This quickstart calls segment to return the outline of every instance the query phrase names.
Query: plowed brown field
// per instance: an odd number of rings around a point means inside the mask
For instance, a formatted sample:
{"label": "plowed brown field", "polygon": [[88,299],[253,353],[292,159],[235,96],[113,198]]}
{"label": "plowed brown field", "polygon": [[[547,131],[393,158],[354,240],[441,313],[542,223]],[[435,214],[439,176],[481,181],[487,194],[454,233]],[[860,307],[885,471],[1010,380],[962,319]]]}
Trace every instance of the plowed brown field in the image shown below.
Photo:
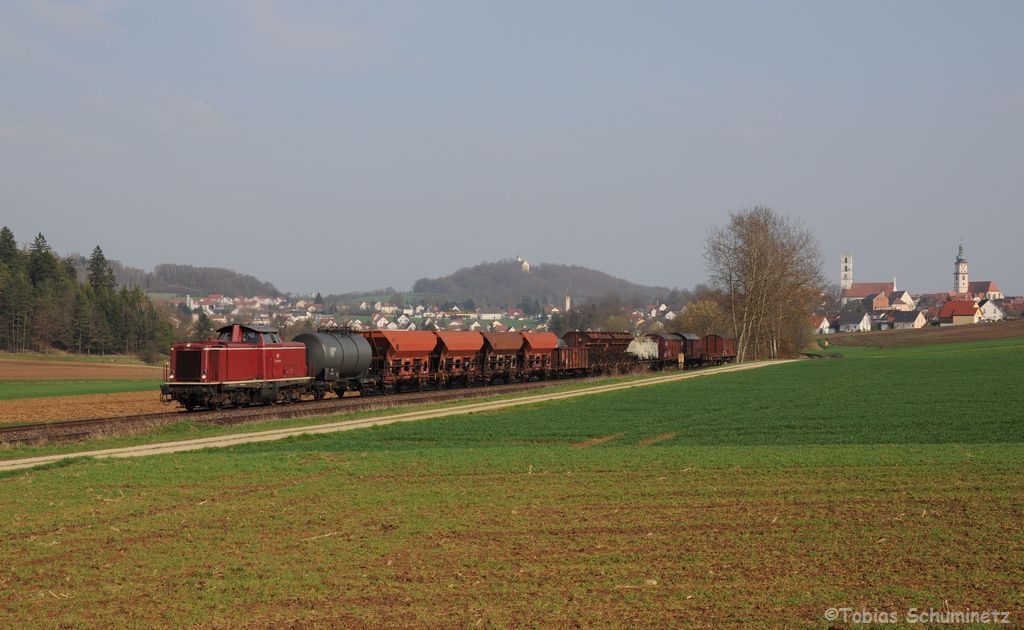
{"label": "plowed brown field", "polygon": [[0,401],[0,424],[112,417],[172,411],[172,406],[159,403],[158,391],[141,392],[71,396],[60,396],[44,398],[31,398]]}
{"label": "plowed brown field", "polygon": [[128,380],[161,379],[163,368],[158,366],[66,362],[60,361],[0,359],[0,380],[15,381],[54,380]]}
{"label": "plowed brown field", "polygon": [[1016,320],[982,324],[938,327],[932,326],[914,330],[896,330],[834,334],[827,337],[831,343],[837,346],[853,346],[886,348],[989,340],[1024,337],[1024,320]]}

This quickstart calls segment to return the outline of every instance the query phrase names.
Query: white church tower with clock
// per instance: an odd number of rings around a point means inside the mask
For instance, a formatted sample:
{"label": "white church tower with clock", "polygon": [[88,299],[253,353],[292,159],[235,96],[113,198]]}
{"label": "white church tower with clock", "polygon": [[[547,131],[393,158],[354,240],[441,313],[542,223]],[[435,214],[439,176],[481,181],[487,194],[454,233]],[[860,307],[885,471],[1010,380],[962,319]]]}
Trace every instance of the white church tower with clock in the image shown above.
{"label": "white church tower with clock", "polygon": [[968,293],[969,289],[968,262],[964,255],[964,251],[963,242],[961,241],[958,254],[954,266],[954,292],[961,293]]}

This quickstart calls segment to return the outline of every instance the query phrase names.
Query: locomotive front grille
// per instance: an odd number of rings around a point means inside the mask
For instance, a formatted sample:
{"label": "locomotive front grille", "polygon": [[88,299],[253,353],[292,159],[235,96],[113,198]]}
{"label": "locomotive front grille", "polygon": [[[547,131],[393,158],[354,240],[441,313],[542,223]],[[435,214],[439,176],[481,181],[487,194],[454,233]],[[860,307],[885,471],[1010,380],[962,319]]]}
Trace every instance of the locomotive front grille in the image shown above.
{"label": "locomotive front grille", "polygon": [[176,362],[175,381],[179,382],[186,381],[200,381],[202,368],[202,350],[194,349],[177,350]]}

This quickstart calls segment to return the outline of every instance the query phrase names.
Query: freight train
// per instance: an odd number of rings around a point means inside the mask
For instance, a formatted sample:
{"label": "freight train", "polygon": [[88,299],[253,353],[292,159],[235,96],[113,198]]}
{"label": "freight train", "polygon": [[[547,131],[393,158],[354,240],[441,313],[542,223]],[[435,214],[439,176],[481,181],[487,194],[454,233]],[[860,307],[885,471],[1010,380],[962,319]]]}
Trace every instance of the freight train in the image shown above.
{"label": "freight train", "polygon": [[166,402],[176,401],[186,409],[296,402],[310,396],[318,400],[329,394],[390,394],[408,390],[441,389],[604,374],[621,374],[639,370],[657,370],[726,363],[736,359],[735,340],[714,335],[700,337],[691,334],[657,333],[638,338],[627,332],[571,331],[560,338],[549,332],[487,332],[411,331],[327,329],[298,335],[292,342],[284,342],[274,327],[235,324],[221,327],[215,340],[174,343],[160,398]]}

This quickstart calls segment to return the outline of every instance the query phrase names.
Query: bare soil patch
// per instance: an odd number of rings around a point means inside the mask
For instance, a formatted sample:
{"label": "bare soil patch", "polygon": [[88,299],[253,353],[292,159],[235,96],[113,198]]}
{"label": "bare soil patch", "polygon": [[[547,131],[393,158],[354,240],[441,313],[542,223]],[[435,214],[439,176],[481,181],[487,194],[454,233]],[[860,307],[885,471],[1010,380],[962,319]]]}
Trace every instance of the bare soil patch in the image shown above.
{"label": "bare soil patch", "polygon": [[879,331],[856,333],[841,333],[827,336],[828,340],[834,345],[884,348],[977,341],[1024,337],[1024,320],[1017,320],[984,324],[938,327],[927,327],[919,329]]}
{"label": "bare soil patch", "polygon": [[668,432],[639,441],[635,446],[643,447],[666,441],[672,439],[677,434],[674,432]]}
{"label": "bare soil patch", "polygon": [[162,378],[163,368],[158,366],[88,363],[80,363],[37,360],[20,360],[0,359],[0,380],[13,381],[58,380],[129,380],[158,379]]}
{"label": "bare soil patch", "polygon": [[95,394],[76,396],[58,396],[46,398],[31,398],[0,401],[0,423],[6,424],[91,418],[108,418],[149,413],[158,413],[170,411],[174,408],[160,402],[157,391],[108,394]]}
{"label": "bare soil patch", "polygon": [[590,439],[574,443],[572,446],[576,448],[586,448],[614,441],[620,438],[625,434],[621,433],[616,433],[618,434],[613,434]]}

